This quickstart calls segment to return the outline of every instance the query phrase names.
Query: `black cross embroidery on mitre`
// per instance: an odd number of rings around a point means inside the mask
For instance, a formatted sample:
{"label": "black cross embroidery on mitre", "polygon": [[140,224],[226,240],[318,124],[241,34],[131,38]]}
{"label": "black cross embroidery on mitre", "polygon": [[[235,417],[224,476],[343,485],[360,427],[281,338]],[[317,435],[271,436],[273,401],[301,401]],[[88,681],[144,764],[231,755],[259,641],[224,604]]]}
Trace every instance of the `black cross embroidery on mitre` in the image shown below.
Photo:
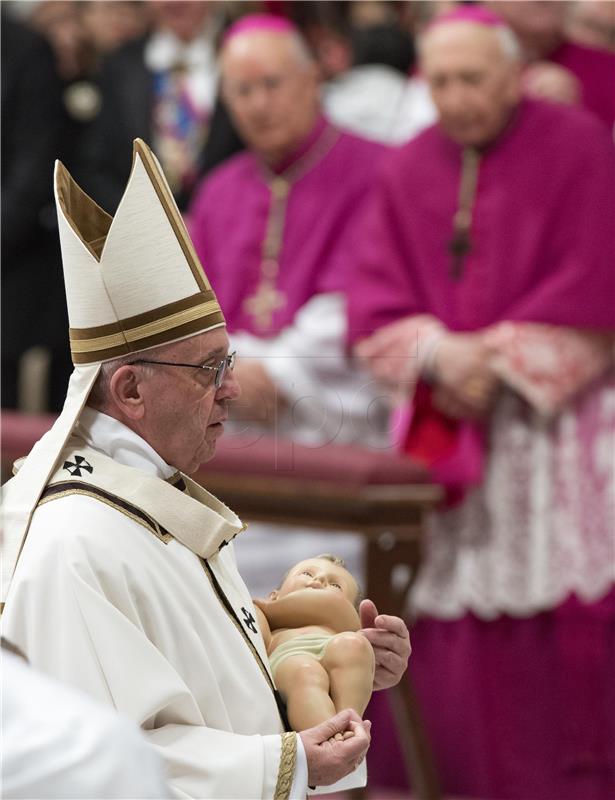
{"label": "black cross embroidery on mitre", "polygon": [[243,621],[247,628],[254,633],[256,633],[257,629],[254,616],[243,606],[241,609],[244,615]]}
{"label": "black cross embroidery on mitre", "polygon": [[93,474],[93,468],[83,456],[77,455],[74,458],[74,463],[70,461],[65,461],[63,467],[65,469],[73,476],[81,477],[83,470]]}

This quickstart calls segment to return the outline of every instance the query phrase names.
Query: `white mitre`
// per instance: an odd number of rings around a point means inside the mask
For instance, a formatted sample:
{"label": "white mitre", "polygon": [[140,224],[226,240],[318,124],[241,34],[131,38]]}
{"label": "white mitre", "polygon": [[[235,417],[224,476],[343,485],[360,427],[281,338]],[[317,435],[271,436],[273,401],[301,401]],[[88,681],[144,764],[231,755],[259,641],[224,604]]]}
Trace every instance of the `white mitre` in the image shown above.
{"label": "white mitre", "polygon": [[134,141],[132,170],[124,194],[114,217],[107,214],[78,186],[61,163],[55,162],[55,192],[70,329],[70,345],[74,365],[63,410],[51,430],[37,442],[15,476],[3,490],[2,600],[4,600],[37,503],[86,402],[103,362],[125,355],[175,341],[226,325],[221,310],[196,254],[158,161],[144,142],[138,139]]}

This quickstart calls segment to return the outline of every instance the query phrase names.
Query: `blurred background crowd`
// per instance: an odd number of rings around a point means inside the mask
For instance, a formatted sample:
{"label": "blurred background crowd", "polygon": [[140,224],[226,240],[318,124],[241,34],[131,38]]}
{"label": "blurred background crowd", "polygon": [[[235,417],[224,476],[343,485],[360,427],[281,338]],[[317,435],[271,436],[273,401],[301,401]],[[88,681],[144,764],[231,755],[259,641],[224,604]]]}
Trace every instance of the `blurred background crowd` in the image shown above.
{"label": "blurred background crowd", "polygon": [[[400,144],[434,121],[436,115],[426,87],[416,69],[416,39],[430,20],[456,4],[445,2],[145,2],[44,0],[40,2],[2,2],[2,260],[3,264],[2,363],[3,406],[59,410],[70,370],[50,178],[53,161],[58,155],[103,207],[113,213],[129,170],[130,141],[138,134],[154,145],[183,209],[200,180],[212,169],[243,146],[218,97],[216,51],[225,28],[241,15],[263,9],[292,18],[306,37],[320,69],[325,110],[332,120],[369,138]],[[527,92],[562,102],[587,104],[610,126],[613,122],[612,54],[615,49],[615,14],[613,2],[496,3],[501,12],[507,5],[511,24],[524,42],[528,63],[526,86]],[[190,48],[186,63],[179,64],[172,47],[154,36],[164,30]],[[593,51],[561,62],[562,43],[574,42]],[[185,107],[178,112],[174,93],[179,92]]]}
{"label": "blurred background crowd", "polygon": [[[434,466],[434,478],[448,487],[448,506],[433,514],[426,565],[415,589],[412,669],[445,790],[461,794],[529,800],[603,800],[615,787],[615,689],[609,682],[615,659],[615,533],[613,529],[615,433],[612,156],[615,115],[615,2],[369,2],[228,2],[43,0],[2,4],[2,406],[28,412],[59,411],[71,368],[52,182],[53,160],[59,156],[81,186],[108,212],[114,214],[130,173],[132,139],[142,136],[158,155],[222,307],[237,351],[245,419],[315,447],[333,440],[389,448],[393,426],[402,452]],[[293,561],[329,547],[310,537],[300,550],[258,531],[238,554],[258,595]],[[447,42],[436,20],[470,7],[479,26],[492,26],[495,11],[514,35],[491,54],[489,41]],[[404,785],[394,746],[375,737],[372,749],[377,781]],[[300,36],[288,51],[268,45],[272,17],[291,22]],[[423,343],[413,375],[386,359],[415,341]],[[267,13],[269,22],[242,52],[241,18]],[[389,411],[417,383],[412,424]],[[556,367],[542,384],[533,374],[535,355]],[[343,553],[358,573],[364,566],[351,536]],[[349,341],[378,387],[347,361]],[[457,104],[465,97],[477,114],[465,120]],[[561,714],[567,698],[581,709],[576,717]],[[446,81],[464,83],[459,102]],[[452,169],[451,141],[462,148]],[[487,59],[475,67],[472,52]],[[518,140],[507,133],[518,122]]]}

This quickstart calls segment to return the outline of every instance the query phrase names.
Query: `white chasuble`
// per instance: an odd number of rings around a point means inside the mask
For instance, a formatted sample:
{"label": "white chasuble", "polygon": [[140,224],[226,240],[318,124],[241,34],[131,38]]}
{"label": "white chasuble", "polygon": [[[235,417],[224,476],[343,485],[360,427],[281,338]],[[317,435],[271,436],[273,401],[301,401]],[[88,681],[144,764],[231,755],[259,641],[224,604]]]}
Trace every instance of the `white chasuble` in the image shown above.
{"label": "white chasuble", "polygon": [[296,734],[285,734],[273,690],[266,653],[249,593],[238,574],[231,539],[244,528],[233,512],[183,475],[178,488],[169,481],[171,470],[144,441],[108,416],[86,409],[34,514],[8,596],[3,619],[3,635],[23,650],[33,666],[90,694],[135,719],[166,762],[169,782],[177,798],[288,798],[293,778],[296,753]]}

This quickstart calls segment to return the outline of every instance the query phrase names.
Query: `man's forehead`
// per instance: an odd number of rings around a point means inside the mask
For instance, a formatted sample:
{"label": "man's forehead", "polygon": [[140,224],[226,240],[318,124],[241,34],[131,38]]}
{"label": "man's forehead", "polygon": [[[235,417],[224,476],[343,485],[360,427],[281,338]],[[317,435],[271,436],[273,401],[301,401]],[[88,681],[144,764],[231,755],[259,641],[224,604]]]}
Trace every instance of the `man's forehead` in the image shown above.
{"label": "man's forehead", "polygon": [[221,55],[221,67],[223,75],[231,73],[239,67],[254,66],[274,66],[292,64],[292,41],[291,34],[282,32],[260,31],[248,31],[233,38],[223,49]]}
{"label": "man's forehead", "polygon": [[229,339],[225,328],[221,328],[214,330],[201,333],[173,344],[173,352],[193,355],[197,357],[218,356],[222,357],[227,353],[229,346]]}
{"label": "man's forehead", "polygon": [[502,55],[502,48],[495,28],[480,25],[472,22],[458,21],[438,26],[426,33],[421,44],[421,55],[423,63],[435,63],[449,60],[453,57],[461,59],[471,60]]}

